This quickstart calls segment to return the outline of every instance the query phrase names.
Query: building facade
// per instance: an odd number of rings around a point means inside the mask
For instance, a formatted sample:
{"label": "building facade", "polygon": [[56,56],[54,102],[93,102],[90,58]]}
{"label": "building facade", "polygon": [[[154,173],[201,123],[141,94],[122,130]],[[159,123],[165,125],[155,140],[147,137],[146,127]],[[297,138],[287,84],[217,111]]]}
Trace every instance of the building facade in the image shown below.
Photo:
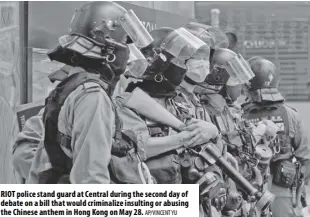
{"label": "building facade", "polygon": [[220,10],[220,26],[226,30],[234,30],[237,35],[238,39],[237,51],[243,54],[247,58],[254,56],[262,56],[275,63],[280,73],[280,84],[279,88],[287,100],[292,101],[305,101],[309,100],[310,63],[309,46],[310,41],[309,36],[309,16],[310,5],[306,2],[195,2],[196,20],[203,23],[210,23],[210,10],[216,8]]}

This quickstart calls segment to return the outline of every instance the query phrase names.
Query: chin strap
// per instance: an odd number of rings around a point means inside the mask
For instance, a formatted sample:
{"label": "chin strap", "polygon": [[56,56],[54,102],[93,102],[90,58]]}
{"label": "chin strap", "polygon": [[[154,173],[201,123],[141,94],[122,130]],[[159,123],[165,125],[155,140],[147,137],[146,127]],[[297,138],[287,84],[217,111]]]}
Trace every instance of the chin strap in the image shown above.
{"label": "chin strap", "polygon": [[184,80],[185,81],[190,84],[193,85],[198,85],[198,83],[192,80],[192,79],[185,75]]}

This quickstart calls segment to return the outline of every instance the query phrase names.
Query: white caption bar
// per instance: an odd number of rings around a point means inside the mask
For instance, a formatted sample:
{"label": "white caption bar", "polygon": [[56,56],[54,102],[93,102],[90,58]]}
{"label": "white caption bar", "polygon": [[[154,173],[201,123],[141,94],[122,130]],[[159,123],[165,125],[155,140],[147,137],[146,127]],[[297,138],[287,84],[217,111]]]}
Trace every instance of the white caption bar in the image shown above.
{"label": "white caption bar", "polygon": [[199,216],[199,189],[198,185],[166,185],[162,184],[154,185],[63,185],[21,185],[14,184],[10,185],[0,185],[0,216],[18,216],[22,217],[29,216],[79,216],[83,217],[98,216],[129,216],[174,216],[178,217]]}

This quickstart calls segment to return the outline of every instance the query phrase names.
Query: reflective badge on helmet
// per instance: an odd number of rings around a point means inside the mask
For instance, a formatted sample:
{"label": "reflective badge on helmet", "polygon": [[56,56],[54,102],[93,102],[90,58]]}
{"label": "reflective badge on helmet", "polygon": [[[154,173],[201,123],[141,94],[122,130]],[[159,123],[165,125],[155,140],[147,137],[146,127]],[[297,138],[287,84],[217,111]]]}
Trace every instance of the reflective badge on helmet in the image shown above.
{"label": "reflective badge on helmet", "polygon": [[268,77],[269,80],[267,81],[265,81],[265,85],[269,86],[271,82],[273,79],[273,75],[270,73]]}

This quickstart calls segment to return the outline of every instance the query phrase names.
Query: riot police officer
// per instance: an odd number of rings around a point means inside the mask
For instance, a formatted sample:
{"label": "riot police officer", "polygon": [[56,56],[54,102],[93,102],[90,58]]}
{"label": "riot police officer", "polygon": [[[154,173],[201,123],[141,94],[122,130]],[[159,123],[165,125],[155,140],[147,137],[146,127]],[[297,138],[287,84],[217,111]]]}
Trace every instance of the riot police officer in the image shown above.
{"label": "riot police officer", "polygon": [[296,110],[290,107],[284,103],[284,98],[278,90],[279,78],[279,73],[274,64],[268,60],[262,57],[252,57],[248,61],[255,76],[246,87],[249,102],[242,105],[244,112],[244,118],[255,124],[263,119],[272,120],[278,127],[278,131],[276,139],[270,145],[273,151],[273,156],[270,163],[271,175],[270,179],[271,185],[271,191],[276,197],[274,202],[271,207],[272,213],[274,217],[283,217],[302,216],[300,200],[301,185],[305,182],[305,170],[310,158],[310,153],[307,136],[302,125],[301,118]]}
{"label": "riot police officer", "polygon": [[[210,66],[210,72],[203,83],[196,86],[196,93],[200,98],[204,108],[209,114],[213,123],[218,127],[221,132],[225,142],[227,143],[229,152],[226,154],[228,158],[237,168],[239,163],[240,171],[247,179],[253,183],[257,180],[261,180],[258,168],[253,166],[246,158],[254,155],[254,150],[249,148],[251,140],[251,133],[246,133],[243,129],[241,117],[236,118],[235,114],[231,113],[232,102],[240,95],[240,90],[241,84],[248,81],[251,77],[251,71],[242,57],[230,50],[226,49],[228,45],[226,42],[224,33],[220,34],[221,33],[220,29],[216,28],[217,31],[210,31],[215,28],[209,26],[197,23],[190,23],[187,26],[190,31],[207,43],[211,45]],[[238,210],[233,214],[236,216],[247,215],[246,207],[241,205],[240,203],[231,204],[233,197],[238,196],[230,190],[229,201],[223,212],[224,215],[232,215],[231,210]],[[231,150],[232,147],[243,151],[238,153],[247,153],[247,155],[242,157],[242,162],[239,155]],[[238,161],[232,156],[229,153],[232,153],[238,160]],[[230,184],[233,188],[234,184],[230,182]],[[256,173],[254,174],[253,167]]]}
{"label": "riot police officer", "polygon": [[[227,38],[224,33],[219,28],[215,28],[207,25],[191,22],[193,23],[186,24],[189,31],[190,31],[206,43],[210,45],[210,56],[209,60],[211,65],[210,69],[204,78],[196,85],[195,92],[200,100],[201,104],[208,115],[210,121],[215,124],[224,136],[224,142],[226,137],[225,132],[234,130],[234,124],[233,120],[230,115],[226,102],[222,95],[219,94],[219,92],[226,84],[230,75],[225,71],[223,71],[220,73],[213,67],[215,64],[222,65],[227,61],[234,57],[236,55],[228,55],[231,53],[225,54],[224,49],[220,49],[220,47],[224,48],[228,47]],[[238,164],[234,158],[230,156],[230,161],[238,168]],[[226,157],[226,144],[224,147],[223,153]],[[194,82],[189,79],[185,79],[192,83]],[[229,128],[224,129],[225,126]],[[227,125],[224,125],[225,122]]]}
{"label": "riot police officer", "polygon": [[[67,77],[53,90],[47,99],[43,115],[44,129],[44,143],[37,154],[31,168],[28,183],[57,183],[65,177],[72,183],[97,183],[108,184],[113,177],[113,182],[122,182],[117,174],[113,173],[113,167],[120,161],[124,161],[128,155],[117,152],[125,143],[129,150],[133,149],[133,143],[137,144],[135,133],[126,133],[121,130],[121,124],[115,111],[113,103],[110,99],[117,79],[125,70],[129,55],[128,43],[134,43],[141,48],[151,44],[152,39],[132,10],[128,11],[114,2],[88,2],[75,11],[69,27],[69,31],[67,35],[60,37],[58,46],[48,54],[50,59],[72,66]],[[143,183],[139,178],[128,183]],[[132,166],[131,164],[121,165],[122,170],[127,171],[126,165]],[[30,176],[34,174],[39,176]]]}
{"label": "riot police officer", "polygon": [[[150,32],[155,41],[152,45],[142,50],[149,63],[148,68],[142,77],[143,81],[129,84],[125,94],[116,98],[120,104],[120,111],[121,116],[128,120],[128,116],[132,119],[123,127],[134,128],[135,131],[140,131],[142,139],[147,142],[145,149],[148,158],[146,162],[152,174],[158,183],[194,183],[199,180],[200,175],[193,165],[187,165],[184,169],[182,162],[182,157],[176,150],[183,149],[183,147],[189,147],[206,142],[218,135],[218,131],[214,125],[197,119],[194,107],[191,103],[191,100],[185,101],[182,94],[176,90],[183,80],[187,70],[187,61],[190,59],[201,59],[209,54],[209,47],[200,40],[183,28],[176,29],[168,28],[160,28]],[[188,129],[176,133],[167,126],[152,121],[125,108],[121,105],[122,101],[126,101],[126,95],[134,92],[135,88],[140,88],[150,95],[154,99],[178,118],[184,122],[191,119],[187,124]],[[149,112],[159,116],[162,114],[154,112],[151,107]]]}
{"label": "riot police officer", "polygon": [[[30,169],[32,164],[36,165],[38,160],[42,163],[42,162],[49,162],[48,156],[44,154],[43,146],[42,146],[41,142],[44,138],[43,139],[44,131],[44,125],[42,121],[42,116],[44,112],[44,107],[38,114],[30,118],[25,122],[25,126],[20,133],[18,133],[16,140],[13,146],[13,166],[15,170],[23,180],[21,181],[24,182],[29,178]],[[130,56],[127,65],[125,73],[131,73],[132,70],[139,74],[144,72],[146,68],[146,60],[144,57],[134,44],[129,44]],[[69,65],[66,65],[58,70],[49,74],[48,77],[51,82],[55,87],[62,81],[67,78],[70,71],[73,67]],[[121,79],[117,84],[117,86],[114,91],[113,95],[118,95],[122,90],[123,82],[122,78],[125,79],[123,75],[121,75]],[[38,172],[33,168],[31,172],[30,180],[38,180]]]}

